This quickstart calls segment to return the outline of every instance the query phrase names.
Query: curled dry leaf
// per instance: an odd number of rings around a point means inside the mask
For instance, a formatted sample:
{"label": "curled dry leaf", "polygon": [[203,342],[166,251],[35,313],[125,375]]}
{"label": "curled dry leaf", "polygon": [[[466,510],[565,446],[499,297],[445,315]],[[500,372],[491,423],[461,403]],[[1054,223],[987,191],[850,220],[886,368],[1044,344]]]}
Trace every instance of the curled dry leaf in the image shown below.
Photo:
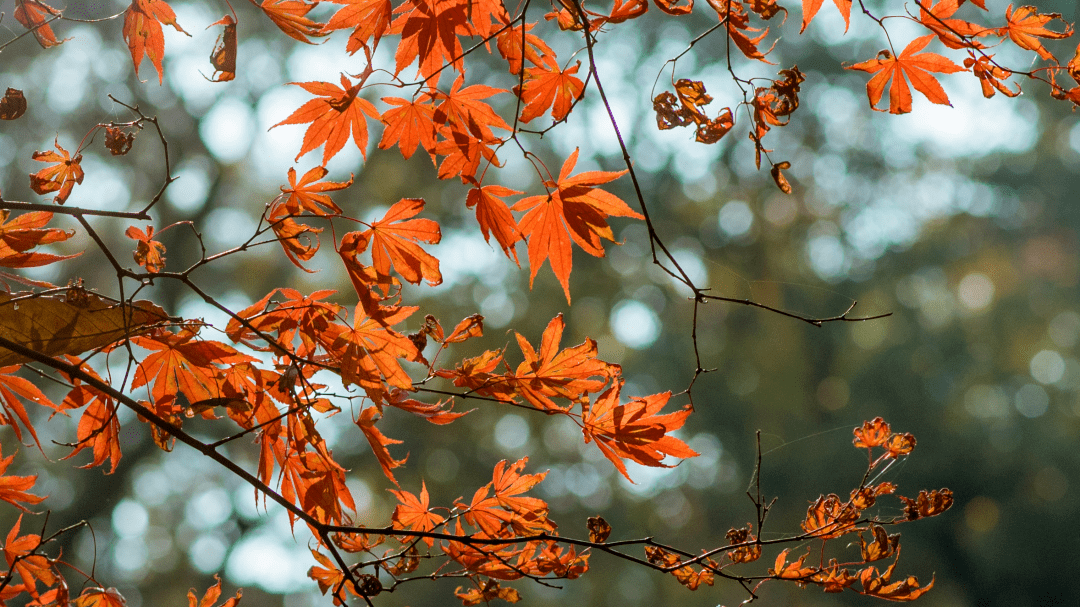
{"label": "curled dry leaf", "polygon": [[115,156],[127,154],[131,150],[136,133],[135,131],[130,132],[126,132],[119,127],[113,126],[106,126],[105,147]]}
{"label": "curled dry leaf", "polygon": [[739,547],[728,553],[733,563],[743,563],[756,561],[761,555],[762,549],[760,544],[752,543],[758,541],[752,532],[752,526],[749,522],[744,528],[732,528],[727,532],[726,537],[730,545],[748,544]]}
{"label": "curled dry leaf", "polygon": [[783,161],[773,165],[770,172],[777,187],[786,194],[792,194],[792,187],[787,179],[783,174],[782,171],[790,168],[791,164],[789,161]]}
{"label": "curled dry leaf", "polygon": [[899,496],[904,503],[905,516],[908,521],[939,515],[947,510],[953,505],[954,499],[951,490],[944,488],[940,490],[921,490],[915,499]]}
{"label": "curled dry leaf", "polygon": [[217,25],[224,25],[224,30],[219,36],[210,56],[210,61],[215,70],[214,76],[209,79],[216,82],[232,81],[235,77],[237,46],[237,22],[232,16],[227,15],[207,28]]}
{"label": "curled dry leaf", "polygon": [[17,119],[23,115],[27,108],[27,103],[22,90],[8,87],[3,98],[0,98],[0,119],[5,120],[13,120]]}
{"label": "curled dry leaf", "polygon": [[587,526],[590,541],[596,543],[601,543],[606,542],[612,530],[610,524],[601,516],[588,517]]}

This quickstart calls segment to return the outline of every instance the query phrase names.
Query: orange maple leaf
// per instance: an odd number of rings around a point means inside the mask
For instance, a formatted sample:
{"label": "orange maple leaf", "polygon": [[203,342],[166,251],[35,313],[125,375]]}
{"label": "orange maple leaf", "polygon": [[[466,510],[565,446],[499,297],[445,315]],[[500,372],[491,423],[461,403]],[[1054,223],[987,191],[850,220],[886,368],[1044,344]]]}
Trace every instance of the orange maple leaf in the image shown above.
{"label": "orange maple leaf", "polygon": [[227,344],[215,341],[198,339],[197,329],[185,327],[177,334],[162,330],[151,335],[132,337],[132,343],[151,352],[138,365],[131,385],[133,389],[154,383],[150,392],[156,407],[168,414],[180,410],[175,398],[182,393],[190,403],[208,400],[222,396],[220,382],[221,371],[217,365],[229,365],[244,362],[256,362],[254,358],[239,352]]}
{"label": "orange maple leaf", "polygon": [[329,173],[323,166],[316,166],[305,173],[297,183],[295,169],[289,168],[288,173],[289,187],[281,186],[281,192],[289,196],[282,205],[292,214],[307,212],[317,215],[337,215],[342,213],[342,209],[325,193],[344,189],[352,185],[353,181],[352,174],[347,182],[334,182],[330,181],[318,182]]}
{"label": "orange maple leaf", "polygon": [[[395,508],[391,518],[395,524],[396,528],[406,529],[414,531],[431,531],[445,520],[443,517],[430,511],[428,492],[426,488],[426,483],[422,483],[422,488],[419,499],[412,493],[402,490],[390,490],[400,502]],[[430,538],[423,538],[429,547],[433,546],[434,540]]]}
{"label": "orange maple leaf", "polygon": [[73,607],[126,607],[127,603],[123,596],[114,588],[87,587],[76,600],[72,602]]}
{"label": "orange maple leaf", "polygon": [[61,15],[61,11],[39,0],[16,0],[16,7],[14,13],[15,19],[26,28],[33,31],[35,37],[42,48],[49,48],[63,43],[66,39],[58,40],[49,23],[52,19]]}
{"label": "orange maple leaf", "polygon": [[24,378],[15,375],[22,365],[13,365],[0,368],[0,426],[5,425],[11,426],[17,440],[23,442],[21,425],[27,429],[40,451],[40,444],[37,434],[21,401],[26,400],[56,410],[60,410],[58,406],[50,401],[35,384]]}
{"label": "orange maple leaf", "polygon": [[515,86],[515,93],[519,93],[522,101],[526,103],[520,118],[522,122],[527,123],[552,109],[552,118],[556,121],[564,120],[570,111],[574,102],[582,96],[585,84],[575,76],[580,66],[580,62],[561,71],[553,55],[544,55],[538,67],[526,68],[524,86],[519,90]]}
{"label": "orange maple leaf", "polygon": [[387,149],[397,144],[404,159],[412,156],[419,144],[431,154],[435,146],[434,106],[424,95],[409,101],[400,98],[384,97],[381,101],[397,107],[389,109],[383,114],[382,119],[386,127],[379,145],[380,149]]}
{"label": "orange maple leaf", "polygon": [[899,550],[897,550],[897,559],[885,570],[878,575],[876,567],[871,566],[864,569],[858,574],[863,590],[859,593],[892,601],[904,602],[913,601],[932,589],[934,585],[934,580],[925,586],[920,588],[917,578],[913,576],[909,576],[902,580],[895,582],[891,582],[891,577],[897,565],[899,556]]}
{"label": "orange maple leaf", "polygon": [[854,436],[853,443],[856,448],[870,448],[882,446],[887,442],[892,433],[890,425],[879,416],[870,421],[864,421],[863,425],[854,429],[853,432]]}
{"label": "orange maple leaf", "polygon": [[[197,599],[195,593],[194,589],[189,590],[187,597],[189,602],[189,607],[212,607],[221,595],[221,578],[215,573],[214,577],[216,584],[208,588],[201,599]],[[237,590],[236,595],[217,607],[235,607],[241,599],[242,592]]]}
{"label": "orange maple leaf", "polygon": [[145,231],[134,226],[128,227],[124,234],[128,237],[137,241],[137,248],[133,254],[134,260],[149,272],[159,272],[164,269],[165,261],[164,253],[166,249],[163,244],[153,239],[154,229],[151,224]]}
{"label": "orange maple leaf", "polygon": [[314,257],[320,246],[318,235],[323,229],[300,223],[294,220],[284,205],[277,205],[272,208],[268,219],[277,239],[290,261],[297,267],[309,273],[316,272],[303,266],[300,262],[309,260]]}
{"label": "orange maple leaf", "polygon": [[321,33],[327,33],[337,30],[353,28],[346,46],[346,51],[352,55],[362,48],[366,48],[371,39],[376,47],[382,36],[389,31],[392,12],[392,6],[389,0],[324,0],[324,1],[345,6],[335,13],[322,28]]}
{"label": "orange maple leaf", "polygon": [[473,85],[463,88],[464,76],[458,76],[448,94],[434,89],[430,94],[432,98],[439,101],[433,117],[435,122],[447,125],[456,131],[466,132],[487,144],[497,140],[490,128],[497,128],[508,131],[512,128],[486,103],[480,100],[508,91],[484,85]]}
{"label": "orange maple leaf", "polygon": [[515,603],[522,600],[517,590],[511,587],[501,587],[500,583],[493,579],[488,579],[474,587],[464,590],[462,586],[457,587],[454,594],[458,598],[462,600],[463,607],[473,607],[482,603],[489,604],[496,598],[511,603]]}
{"label": "orange maple leaf", "polygon": [[905,516],[908,521],[915,520],[920,518],[936,516],[946,511],[953,505],[954,499],[951,490],[944,488],[940,490],[921,490],[915,499],[899,496],[900,500],[905,503]]}
{"label": "orange maple leaf", "polygon": [[260,5],[256,0],[250,1],[264,12],[282,32],[295,40],[309,44],[314,44],[308,37],[321,37],[327,34],[322,23],[316,22],[306,17],[309,12],[317,6],[319,2],[308,2],[304,0],[263,0]]}
{"label": "orange maple leaf", "polygon": [[36,534],[29,534],[19,537],[19,532],[23,515],[21,513],[15,524],[9,532],[5,541],[4,552],[10,571],[18,572],[26,590],[33,597],[38,598],[37,583],[41,581],[47,588],[55,585],[61,578],[54,566],[53,562],[45,556],[33,553],[41,544],[41,537]]}
{"label": "orange maple leaf", "polygon": [[855,525],[861,512],[852,502],[844,502],[835,494],[826,495],[822,495],[808,507],[806,518],[801,524],[802,528],[809,534],[817,538],[826,539],[835,538],[856,530]]}
{"label": "orange maple leaf", "polygon": [[352,328],[341,324],[334,324],[323,331],[320,338],[327,347],[341,362],[340,374],[345,385],[357,385],[366,391],[370,398],[381,402],[392,387],[409,390],[413,381],[402,368],[398,359],[417,361],[420,353],[410,339],[389,327],[402,322],[418,308],[406,307],[395,308],[392,313],[383,318],[375,319],[366,314],[362,306],[357,305]]}
{"label": "orange maple leaf", "polygon": [[133,0],[132,4],[126,9],[122,33],[131,53],[137,77],[143,55],[149,57],[159,76],[159,85],[163,80],[164,35],[161,24],[170,25],[177,31],[190,36],[176,21],[176,16],[171,7],[163,0]]}
{"label": "orange maple leaf", "polygon": [[[802,0],[803,19],[800,34],[804,32],[807,27],[814,18],[823,4],[823,0]],[[845,22],[845,33],[847,32],[850,24],[850,15],[852,0],[833,0]]]}
{"label": "orange maple leaf", "polygon": [[[610,378],[619,374],[620,367],[597,359],[597,343],[589,337],[581,344],[558,351],[565,323],[561,313],[550,321],[543,334],[539,352],[534,349],[524,337],[516,333],[517,342],[524,355],[524,360],[513,374],[507,374],[506,378],[520,395],[538,409],[546,411],[567,411],[571,406],[560,407],[551,398],[564,398],[573,402],[582,401],[587,393],[599,390]],[[603,379],[589,379],[596,377]]]}
{"label": "orange maple leaf", "polygon": [[550,55],[554,56],[554,52],[543,39],[529,32],[537,23],[525,24],[522,32],[522,25],[517,25],[502,32],[497,36],[497,48],[509,65],[510,73],[516,75],[520,73],[524,61],[528,61],[534,65],[540,65],[542,56]]}
{"label": "orange maple leaf", "polygon": [[[8,221],[11,212],[3,209],[0,213],[0,267],[16,268],[41,266],[78,256],[82,252],[71,255],[59,255],[28,251],[37,246],[66,240],[74,235],[74,230],[65,230],[53,228],[45,229],[44,226],[52,219],[53,213],[38,211],[23,213]],[[0,271],[0,277],[25,282],[25,278]]]}
{"label": "orange maple leaf", "polygon": [[660,415],[659,411],[666,405],[671,396],[669,392],[633,398],[627,404],[619,404],[621,390],[623,382],[619,379],[592,403],[585,402],[582,406],[582,428],[586,443],[595,440],[597,446],[625,477],[632,482],[621,458],[626,458],[649,467],[673,467],[662,462],[665,456],[685,459],[699,455],[681,440],[669,434],[682,427],[691,411],[688,407],[676,412]]}
{"label": "orange maple leaf", "polygon": [[528,461],[528,457],[524,457],[507,467],[507,460],[500,461],[494,468],[492,482],[478,489],[468,505],[459,501],[455,505],[465,510],[464,518],[467,523],[481,529],[488,537],[500,537],[509,532],[526,535],[542,531],[552,531],[556,526],[547,518],[548,506],[543,500],[522,495],[546,478],[547,472],[521,475]]}
{"label": "orange maple leaf", "polygon": [[906,80],[910,79],[912,86],[933,103],[952,106],[937,79],[928,72],[953,73],[967,70],[948,59],[935,53],[916,53],[926,47],[936,36],[932,34],[914,39],[896,58],[887,50],[880,51],[876,59],[844,67],[876,74],[867,84],[867,93],[872,109],[880,112],[876,106],[883,95],[886,86],[891,79],[889,112],[895,114],[910,113],[912,106],[912,97]]}
{"label": "orange maple leaf", "polygon": [[305,133],[303,143],[297,159],[325,143],[322,164],[324,165],[343,148],[351,133],[352,139],[365,158],[368,135],[367,125],[363,114],[378,121],[380,117],[374,105],[369,101],[358,96],[362,83],[352,85],[345,74],[341,74],[341,88],[329,82],[291,82],[318,97],[305,103],[286,119],[270,128],[285,125],[311,123]]}
{"label": "orange maple leaf", "polygon": [[395,75],[418,59],[418,72],[426,81],[448,62],[454,70],[463,71],[462,55],[463,50],[458,36],[473,34],[468,22],[468,3],[460,0],[409,0],[394,10],[397,16],[390,25],[390,33],[398,34],[402,37],[395,54]]}
{"label": "orange maple leaf", "polygon": [[791,549],[785,549],[778,554],[775,560],[774,565],[769,571],[769,575],[774,576],[780,579],[793,579],[795,580],[806,579],[813,575],[817,570],[812,567],[803,567],[804,561],[809,555],[809,551],[791,563],[787,563],[787,556]]}
{"label": "orange maple leaf", "polygon": [[[106,460],[111,460],[111,469],[105,474],[112,474],[122,456],[119,436],[120,424],[116,412],[116,403],[111,397],[84,383],[77,378],[69,378],[73,386],[60,406],[65,409],[74,409],[86,406],[77,428],[77,442],[71,453],[62,459],[70,459],[87,448],[92,448],[93,460],[82,468],[95,467],[104,464]],[[91,368],[83,366],[83,371],[100,380],[100,376]],[[69,356],[69,362],[77,365],[78,359]]]}
{"label": "orange maple leaf", "polygon": [[37,193],[42,195],[53,192],[58,192],[53,200],[58,204],[64,204],[76,184],[81,184],[84,178],[84,172],[80,164],[83,156],[78,151],[74,157],[58,144],[58,139],[54,139],[54,146],[59,153],[51,151],[35,151],[32,156],[33,160],[44,162],[53,162],[57,164],[45,168],[36,173],[30,175],[30,186]]}
{"label": "orange maple leaf", "polygon": [[25,512],[30,512],[22,503],[34,505],[43,501],[45,497],[34,495],[26,492],[36,483],[37,476],[7,476],[5,472],[14,459],[14,454],[5,458],[0,458],[0,499],[5,501]]}
{"label": "orange maple leaf", "polygon": [[368,229],[360,234],[360,250],[367,249],[370,242],[374,270],[383,276],[389,276],[391,265],[403,279],[414,284],[419,284],[422,278],[432,287],[441,284],[442,278],[439,268],[439,261],[420,247],[419,242],[438,244],[442,238],[438,223],[429,219],[413,218],[423,210],[425,204],[423,199],[403,198],[392,206],[381,219],[370,224]]}
{"label": "orange maple leaf", "polygon": [[369,407],[363,410],[356,423],[369,443],[385,476],[396,485],[399,485],[390,469],[404,465],[409,455],[397,461],[389,454],[388,445],[402,444],[402,441],[388,438],[375,426],[375,422],[379,419],[377,407]]}
{"label": "orange maple leaf", "polygon": [[1062,39],[1071,36],[1073,32],[1072,26],[1062,20],[1066,26],[1064,31],[1058,32],[1046,28],[1047,24],[1056,19],[1061,20],[1061,15],[1057,13],[1037,14],[1037,7],[1031,6],[1022,6],[1014,11],[1011,3],[1007,9],[1006,15],[1007,25],[997,31],[998,35],[1007,36],[1016,44],[1023,49],[1034,51],[1044,60],[1057,60],[1043,45],[1039,38],[1054,39]]}
{"label": "orange maple leaf", "polygon": [[477,186],[468,192],[466,200],[466,207],[476,209],[476,218],[486,242],[490,242],[490,238],[492,234],[508,258],[512,258],[520,266],[514,244],[523,238],[516,222],[509,208],[501,197],[516,195],[523,193],[500,185]]}
{"label": "orange maple leaf", "polygon": [[615,195],[594,187],[611,181],[625,174],[626,170],[615,172],[591,171],[572,176],[570,174],[576,164],[579,150],[575,150],[563,164],[557,181],[545,181],[545,186],[553,190],[549,194],[524,198],[514,205],[513,210],[527,212],[519,223],[520,232],[527,237],[530,269],[530,289],[540,267],[548,259],[569,303],[570,297],[568,280],[572,267],[572,240],[587,253],[597,257],[604,257],[601,238],[615,242],[613,233],[606,220],[609,215],[645,219],[642,215],[634,211]]}
{"label": "orange maple leaf", "polygon": [[982,55],[977,57],[969,50],[969,57],[964,60],[964,66],[969,69],[980,81],[982,92],[985,98],[992,98],[996,92],[1000,92],[1009,97],[1014,97],[1020,94],[1021,90],[1017,82],[1015,91],[1010,89],[1002,81],[1012,76],[1012,72],[992,63],[993,55]]}
{"label": "orange maple leaf", "polygon": [[928,6],[920,3],[920,22],[927,28],[934,32],[945,46],[955,49],[968,48],[983,48],[984,46],[973,38],[987,36],[995,33],[993,29],[980,26],[973,23],[952,17],[964,0],[939,0]]}

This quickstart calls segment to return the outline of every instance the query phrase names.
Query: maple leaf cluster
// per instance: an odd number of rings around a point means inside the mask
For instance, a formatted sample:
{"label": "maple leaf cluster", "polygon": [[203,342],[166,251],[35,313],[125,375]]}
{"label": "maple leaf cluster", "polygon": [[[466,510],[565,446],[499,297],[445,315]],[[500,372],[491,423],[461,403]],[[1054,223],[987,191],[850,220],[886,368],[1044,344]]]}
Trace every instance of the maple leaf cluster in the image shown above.
{"label": "maple leaf cluster", "polygon": [[[874,516],[876,503],[898,489],[876,475],[915,449],[915,438],[876,418],[855,429],[854,445],[867,451],[868,471],[847,498],[829,493],[811,502],[798,534],[763,542],[762,529],[770,503],[757,494],[758,522],[727,532],[727,545],[695,554],[648,539],[619,542],[640,548],[642,556],[629,556],[608,543],[613,530],[600,516],[588,520],[588,541],[561,536],[545,501],[530,494],[547,472],[525,472],[529,458],[495,463],[490,481],[464,497],[433,504],[424,479],[417,494],[403,488],[394,473],[408,461],[407,441],[386,435],[382,419],[405,413],[445,427],[469,412],[454,409],[462,400],[568,417],[625,478],[633,480],[626,462],[666,468],[697,455],[679,436],[693,406],[669,408],[672,392],[625,396],[622,368],[601,359],[596,340],[562,348],[563,315],[551,319],[537,345],[515,331],[516,352],[479,348],[449,364],[439,359],[471,349],[483,336],[483,317],[473,314],[446,331],[438,319],[406,301],[403,284],[438,286],[444,279],[437,254],[443,232],[422,198],[400,198],[377,220],[364,222],[332,198],[355,182],[330,177],[329,161],[351,144],[366,158],[370,143],[408,159],[423,150],[437,178],[459,184],[483,236],[519,265],[518,243],[526,249],[531,288],[542,265],[548,262],[569,303],[574,247],[600,258],[616,239],[611,217],[645,221],[652,244],[673,263],[649,216],[630,154],[595,65],[595,51],[620,25],[648,13],[647,0],[613,0],[610,11],[561,0],[539,21],[528,21],[528,2],[514,16],[504,3],[486,0],[250,0],[253,9],[296,43],[311,44],[338,31],[347,33],[343,51],[362,63],[358,73],[342,73],[336,82],[294,82],[311,97],[274,126],[305,126],[295,162],[322,147],[317,166],[291,169],[248,243],[178,269],[167,263],[162,235],[178,223],[155,230],[152,209],[174,178],[168,171],[158,195],[140,212],[76,208],[84,153],[99,129],[115,162],[132,150],[137,132],[152,126],[166,143],[157,118],[118,101],[135,119],[96,124],[77,145],[34,152],[30,159],[47,165],[29,176],[31,190],[61,207],[21,206],[21,215],[0,207],[0,264],[5,293],[0,294],[0,425],[10,425],[17,440],[41,447],[30,404],[58,416],[80,415],[67,459],[78,456],[113,473],[122,457],[119,407],[135,410],[159,448],[168,451],[180,440],[234,473],[313,531],[311,579],[338,604],[371,598],[411,580],[451,577],[466,581],[454,591],[464,605],[521,600],[513,580],[574,579],[587,572],[594,547],[670,575],[692,591],[729,576],[745,584],[777,580],[899,601],[914,600],[932,588],[910,577],[894,581],[900,538],[885,527],[941,514],[954,503],[948,488],[899,497],[904,515],[888,519]],[[967,72],[978,79],[985,97],[1019,95],[1019,77],[1045,82],[1053,96],[1080,105],[1080,52],[1063,66],[1045,44],[1072,35],[1072,24],[1030,6],[1009,7],[996,23],[980,25],[959,12],[988,11],[983,0],[919,0],[903,18],[924,32],[906,44],[845,67],[870,74],[866,89],[871,108],[896,114],[913,111],[912,87],[934,104],[951,103],[937,75]],[[807,76],[795,65],[770,78],[740,79],[731,58],[769,64],[777,15],[789,12],[775,0],[706,0],[718,23],[690,45],[716,32],[723,40],[737,94],[716,113],[708,109],[720,89],[672,71],[671,88],[652,97],[658,128],[692,127],[696,143],[715,144],[731,132],[744,109],[757,168],[765,158],[777,187],[790,194],[789,161],[772,160],[764,139],[794,119]],[[29,596],[35,605],[122,606],[123,597],[91,577],[74,599],[50,548],[64,533],[21,534],[22,517],[45,498],[32,492],[37,477],[5,474],[15,457],[0,458],[0,498],[21,512],[3,547],[9,569],[0,586],[0,603]],[[197,285],[194,270],[254,246],[276,241],[291,264],[307,272],[327,230],[354,292],[301,291],[282,284],[242,310],[230,310]],[[64,288],[14,272],[76,257],[40,248],[65,244],[75,232],[49,226],[61,213],[77,220],[115,271],[121,294],[126,281],[174,281],[230,315],[225,328],[171,316],[152,302],[104,297],[74,279]],[[571,119],[578,105],[599,99],[625,153],[624,170],[579,170],[580,147],[561,158],[557,174],[528,143]],[[386,527],[360,526],[355,500],[322,430],[346,418],[371,449],[371,468],[385,475],[397,504]],[[134,0],[115,18],[137,73],[146,58],[164,81],[166,35],[186,34],[166,0]],[[222,27],[208,58],[213,82],[226,83],[237,77],[240,17],[228,2],[229,13],[206,27]],[[52,26],[67,21],[64,10],[41,0],[17,0],[14,17],[46,49],[62,44]],[[521,151],[542,184],[529,194],[501,185],[497,176],[508,149]],[[131,257],[116,255],[85,218],[96,213],[126,220]],[[735,574],[781,542],[811,542],[802,557],[783,548],[764,577]],[[9,87],[0,102],[0,120],[17,120],[32,110],[23,91]],[[219,448],[242,437],[259,453],[252,472],[231,461]],[[1036,68],[1011,70],[988,51],[1005,43],[1030,54]],[[859,559],[825,559],[828,541],[857,536]],[[507,69],[480,82],[467,68],[480,51]],[[653,0],[664,19],[692,14],[695,1]],[[65,393],[52,401],[23,368],[32,363]],[[227,437],[210,444],[189,431],[195,417]],[[210,607],[222,597],[220,580],[200,598],[189,592],[189,606]],[[824,0],[802,0],[801,32],[811,25]],[[626,174],[636,198],[636,209],[610,190]],[[127,357],[132,373],[114,378],[109,357]],[[961,64],[928,48],[935,43],[966,55]],[[833,0],[848,30],[852,0]],[[380,44],[393,44],[391,65],[378,66]],[[572,42],[575,52],[557,56],[556,34]],[[707,295],[684,276],[696,306]],[[324,22],[316,20],[319,4],[337,6]],[[38,290],[12,293],[9,281]],[[895,561],[882,571],[872,564],[890,557]],[[861,11],[885,30],[888,21]],[[240,593],[220,607],[236,607]]]}

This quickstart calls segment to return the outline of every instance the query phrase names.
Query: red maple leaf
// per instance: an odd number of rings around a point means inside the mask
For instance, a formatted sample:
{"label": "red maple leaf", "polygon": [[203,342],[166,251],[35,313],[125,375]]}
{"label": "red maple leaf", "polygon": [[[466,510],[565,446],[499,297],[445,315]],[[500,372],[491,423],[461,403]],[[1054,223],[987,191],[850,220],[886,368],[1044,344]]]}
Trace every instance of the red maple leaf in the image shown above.
{"label": "red maple leaf", "polygon": [[131,54],[137,76],[144,55],[149,57],[159,76],[159,85],[163,80],[164,33],[161,24],[170,25],[177,31],[190,36],[176,21],[176,16],[171,7],[163,0],[134,0],[126,11],[122,32]]}
{"label": "red maple leaf", "polygon": [[892,81],[889,91],[889,112],[895,114],[909,113],[912,108],[912,97],[907,81],[911,79],[911,85],[933,103],[951,106],[948,97],[935,77],[928,72],[953,73],[967,70],[948,59],[935,53],[916,53],[926,47],[936,36],[932,34],[916,38],[896,58],[887,50],[880,51],[877,58],[846,67],[875,74],[867,84],[867,93],[872,109],[880,112],[876,106],[882,97],[887,84]]}
{"label": "red maple leaf", "polygon": [[513,210],[527,212],[518,224],[522,234],[527,237],[530,269],[530,288],[543,261],[550,260],[552,269],[562,286],[569,303],[570,297],[568,280],[572,266],[572,253],[571,240],[586,252],[597,257],[604,257],[601,238],[615,243],[612,231],[606,220],[610,215],[643,219],[642,215],[634,211],[616,196],[594,187],[621,177],[627,171],[613,172],[591,171],[572,176],[570,174],[576,164],[579,150],[575,150],[563,164],[557,181],[546,181],[544,185],[552,190],[549,194],[524,198],[515,204]]}
{"label": "red maple leaf", "polygon": [[345,74],[341,74],[341,88],[329,82],[290,82],[319,97],[308,101],[287,118],[271,128],[283,125],[312,123],[305,132],[303,143],[297,159],[325,143],[322,164],[324,165],[343,148],[351,133],[352,139],[365,158],[368,135],[367,125],[364,115],[377,120],[381,117],[372,103],[358,96],[362,83],[352,85]]}

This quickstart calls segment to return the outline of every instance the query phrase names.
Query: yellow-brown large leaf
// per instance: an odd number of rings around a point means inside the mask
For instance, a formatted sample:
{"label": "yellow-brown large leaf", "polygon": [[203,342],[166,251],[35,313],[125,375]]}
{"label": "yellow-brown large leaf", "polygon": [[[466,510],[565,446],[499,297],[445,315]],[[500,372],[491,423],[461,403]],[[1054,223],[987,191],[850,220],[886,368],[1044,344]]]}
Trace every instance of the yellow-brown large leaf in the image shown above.
{"label": "yellow-brown large leaf", "polygon": [[[109,344],[123,337],[143,333],[148,326],[168,320],[168,315],[159,307],[147,301],[138,301],[131,305],[121,305],[89,292],[73,289],[68,297],[49,297],[23,298],[26,294],[0,294],[0,332],[7,338],[49,356],[68,354],[77,355]],[[0,346],[0,367],[21,363],[30,360],[12,351]]]}

